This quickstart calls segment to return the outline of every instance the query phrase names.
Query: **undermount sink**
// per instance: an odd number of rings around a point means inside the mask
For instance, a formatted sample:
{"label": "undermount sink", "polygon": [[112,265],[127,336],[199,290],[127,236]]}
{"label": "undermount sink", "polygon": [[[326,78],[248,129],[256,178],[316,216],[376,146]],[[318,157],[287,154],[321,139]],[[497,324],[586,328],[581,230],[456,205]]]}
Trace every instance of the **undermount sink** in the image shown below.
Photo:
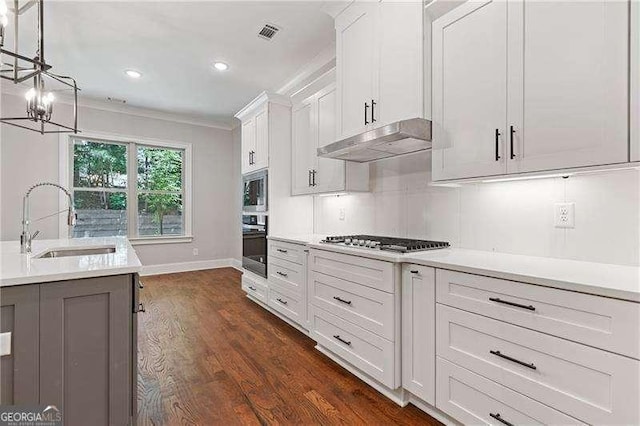
{"label": "undermount sink", "polygon": [[67,257],[78,256],[95,255],[115,253],[116,249],[114,246],[107,246],[103,247],[79,248],[65,248],[51,249],[47,251],[36,257],[37,258],[50,258]]}

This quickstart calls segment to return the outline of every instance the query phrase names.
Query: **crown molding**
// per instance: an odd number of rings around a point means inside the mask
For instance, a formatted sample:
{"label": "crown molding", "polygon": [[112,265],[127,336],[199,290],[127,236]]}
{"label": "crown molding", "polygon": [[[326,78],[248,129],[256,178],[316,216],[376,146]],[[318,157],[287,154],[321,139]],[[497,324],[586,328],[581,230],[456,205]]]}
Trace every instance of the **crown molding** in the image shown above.
{"label": "crown molding", "polygon": [[336,61],[336,45],[332,43],[309,62],[299,69],[293,78],[287,81],[276,93],[287,96],[292,96],[307,86],[313,81],[325,74],[330,70],[335,67]]}
{"label": "crown molding", "polygon": [[[83,108],[87,108],[141,117],[191,125],[213,128],[230,131],[239,125],[232,117],[227,120],[218,120],[166,111],[145,108],[124,104],[114,104],[98,99],[82,96],[78,96],[78,107]],[[0,86],[0,92],[5,95],[22,97],[24,94],[20,87],[25,87],[9,83],[3,82]],[[73,98],[70,96],[62,95],[58,95],[56,101],[64,104],[73,105]]]}
{"label": "crown molding", "polygon": [[234,117],[240,120],[242,120],[267,102],[282,105],[288,107],[292,106],[290,100],[288,96],[284,96],[280,94],[265,91],[260,94],[255,98],[247,105],[235,114]]}

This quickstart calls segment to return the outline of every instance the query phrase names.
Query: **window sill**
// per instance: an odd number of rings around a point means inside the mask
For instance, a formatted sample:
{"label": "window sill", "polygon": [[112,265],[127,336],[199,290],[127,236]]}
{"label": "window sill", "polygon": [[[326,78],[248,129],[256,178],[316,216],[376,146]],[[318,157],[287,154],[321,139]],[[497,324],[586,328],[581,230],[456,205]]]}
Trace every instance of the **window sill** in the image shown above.
{"label": "window sill", "polygon": [[170,236],[148,237],[134,237],[128,238],[130,242],[133,246],[142,245],[164,244],[191,243],[194,237],[190,235],[188,236],[180,235],[182,236]]}

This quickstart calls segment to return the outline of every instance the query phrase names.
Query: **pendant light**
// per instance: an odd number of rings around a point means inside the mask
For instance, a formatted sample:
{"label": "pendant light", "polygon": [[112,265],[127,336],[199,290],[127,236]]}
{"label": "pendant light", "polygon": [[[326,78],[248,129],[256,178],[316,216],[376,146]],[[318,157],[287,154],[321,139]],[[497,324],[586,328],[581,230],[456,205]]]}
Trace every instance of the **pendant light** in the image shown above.
{"label": "pendant light", "polygon": [[[52,73],[50,65],[46,63],[44,55],[44,0],[29,0],[21,4],[21,0],[10,0],[13,4],[13,8],[7,7],[6,0],[0,0],[0,66],[0,77],[22,86],[28,83],[30,87],[25,91],[26,115],[15,117],[0,117],[0,122],[43,134],[54,133],[78,133],[77,122],[77,106],[78,88],[76,82],[73,78]],[[33,6],[37,6],[37,46],[36,53],[33,58],[18,53],[18,33],[19,17]],[[54,121],[54,103],[56,99],[54,92],[70,92],[73,100],[72,117],[64,124],[59,121]],[[5,49],[4,45],[9,21],[7,17],[8,12],[12,12],[14,16],[14,47],[13,51]],[[12,58],[10,62],[4,61],[4,56]]]}

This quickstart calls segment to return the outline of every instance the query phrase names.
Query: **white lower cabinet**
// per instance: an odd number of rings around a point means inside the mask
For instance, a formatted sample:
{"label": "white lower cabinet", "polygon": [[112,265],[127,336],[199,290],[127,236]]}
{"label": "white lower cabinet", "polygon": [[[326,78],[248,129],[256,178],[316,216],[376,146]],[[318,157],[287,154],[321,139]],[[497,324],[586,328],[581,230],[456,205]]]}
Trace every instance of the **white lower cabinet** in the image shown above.
{"label": "white lower cabinet", "polygon": [[307,291],[307,255],[305,245],[269,240],[268,251],[267,279],[258,276],[245,270],[242,277],[242,289],[253,299],[269,307],[273,311],[282,316],[306,330],[310,328],[310,314],[308,310]]}
{"label": "white lower cabinet", "polygon": [[262,278],[249,272],[245,271],[242,276],[241,285],[242,288],[247,294],[261,302],[266,304],[268,299],[268,287],[266,281]]}
{"label": "white lower cabinet", "polygon": [[402,387],[431,405],[435,405],[435,324],[436,320],[435,309],[435,289],[436,277],[434,268],[415,265],[405,264],[402,269]]}
{"label": "white lower cabinet", "polygon": [[389,390],[395,390],[401,386],[400,331],[400,265],[392,263],[322,250],[310,249],[308,273],[309,278],[310,308],[312,312],[311,335],[322,348],[336,355],[356,369],[358,373],[363,373]]}
{"label": "white lower cabinet", "polygon": [[463,424],[544,425],[552,424],[559,425],[570,425],[583,423],[575,419],[510,389],[439,357],[437,357],[437,407]]}

